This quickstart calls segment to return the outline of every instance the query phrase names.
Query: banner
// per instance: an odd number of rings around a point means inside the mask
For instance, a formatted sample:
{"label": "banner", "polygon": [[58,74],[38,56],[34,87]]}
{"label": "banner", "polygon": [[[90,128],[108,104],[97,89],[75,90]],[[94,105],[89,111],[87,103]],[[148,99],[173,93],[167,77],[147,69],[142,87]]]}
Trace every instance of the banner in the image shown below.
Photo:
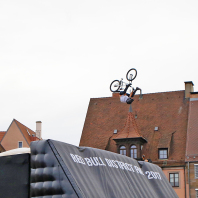
{"label": "banner", "polygon": [[70,176],[71,183],[75,183],[75,186],[78,186],[83,197],[90,198],[139,198],[141,197],[144,198],[164,198],[174,198],[178,197],[160,168],[156,165],[143,161],[139,162],[134,159],[118,154],[98,149],[86,147],[78,147],[64,143],[51,140],[47,140],[55,155],[64,170],[65,174]]}

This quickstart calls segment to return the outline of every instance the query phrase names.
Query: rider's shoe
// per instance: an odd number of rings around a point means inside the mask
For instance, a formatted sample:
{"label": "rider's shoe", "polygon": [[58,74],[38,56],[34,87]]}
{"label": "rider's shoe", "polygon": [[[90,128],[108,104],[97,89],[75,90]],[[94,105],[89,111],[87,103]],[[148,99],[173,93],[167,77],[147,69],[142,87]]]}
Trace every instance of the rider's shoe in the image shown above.
{"label": "rider's shoe", "polygon": [[135,99],[131,99],[131,104],[134,100]]}
{"label": "rider's shoe", "polygon": [[127,104],[131,104],[134,100],[134,98],[133,100],[130,96],[129,98],[127,98],[126,102]]}

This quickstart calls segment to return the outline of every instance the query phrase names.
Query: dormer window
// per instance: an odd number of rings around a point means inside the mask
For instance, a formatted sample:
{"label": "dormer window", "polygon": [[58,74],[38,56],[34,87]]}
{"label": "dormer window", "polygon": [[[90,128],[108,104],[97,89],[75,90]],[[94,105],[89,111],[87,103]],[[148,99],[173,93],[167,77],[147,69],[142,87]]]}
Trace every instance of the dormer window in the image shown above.
{"label": "dormer window", "polygon": [[137,157],[137,147],[134,145],[132,145],[130,150],[131,152],[130,151],[131,155],[131,159],[132,158],[136,159]]}
{"label": "dormer window", "polygon": [[168,149],[166,148],[161,148],[158,150],[159,158],[160,159],[168,159]]}
{"label": "dormer window", "polygon": [[120,146],[120,154],[122,155],[126,155],[126,147],[124,146]]}
{"label": "dormer window", "polygon": [[131,108],[130,108],[127,119],[125,125],[124,129],[120,131],[115,135],[112,136],[114,136],[113,140],[116,142],[117,148],[117,152],[123,155],[127,155],[129,157],[133,158],[137,160],[141,160],[143,158],[141,158],[143,150],[141,148],[147,141],[141,134],[136,123],[136,121],[133,114],[132,113]]}

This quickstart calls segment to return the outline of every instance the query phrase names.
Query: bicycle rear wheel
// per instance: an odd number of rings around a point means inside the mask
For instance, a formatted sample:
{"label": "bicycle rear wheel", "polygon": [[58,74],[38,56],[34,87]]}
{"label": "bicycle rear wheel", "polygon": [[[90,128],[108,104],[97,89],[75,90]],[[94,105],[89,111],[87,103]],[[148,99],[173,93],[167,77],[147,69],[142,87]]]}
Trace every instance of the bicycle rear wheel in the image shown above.
{"label": "bicycle rear wheel", "polygon": [[126,77],[128,81],[131,81],[135,79],[137,75],[137,70],[134,68],[131,69],[127,72]]}
{"label": "bicycle rear wheel", "polygon": [[114,80],[110,85],[110,91],[113,92],[118,92],[119,88],[120,88],[120,84],[119,80]]}

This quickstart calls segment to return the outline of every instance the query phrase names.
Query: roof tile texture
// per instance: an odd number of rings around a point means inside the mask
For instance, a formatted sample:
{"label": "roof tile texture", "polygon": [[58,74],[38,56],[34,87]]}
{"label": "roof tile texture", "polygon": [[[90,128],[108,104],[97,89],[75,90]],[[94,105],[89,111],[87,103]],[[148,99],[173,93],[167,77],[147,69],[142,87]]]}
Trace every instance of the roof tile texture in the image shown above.
{"label": "roof tile texture", "polygon": [[[14,120],[21,131],[26,139],[29,145],[31,142],[32,141],[38,140],[38,138],[36,138],[32,137],[32,135],[36,136],[36,133],[32,130],[21,123],[15,119]],[[28,133],[29,131],[29,135]]]}
{"label": "roof tile texture", "polygon": [[[166,146],[169,148],[169,160],[174,164],[180,164],[185,161],[185,157],[186,135],[188,115],[188,108],[189,102],[187,98],[185,100],[184,91],[176,91],[172,92],[166,92],[160,93],[144,94],[142,99],[139,99],[139,95],[134,96],[134,101],[132,104],[133,114],[136,118],[135,120],[141,135],[148,141],[143,148],[143,152],[147,158],[149,158],[153,161],[158,161],[158,148]],[[113,140],[123,129],[128,118],[129,105],[120,102],[119,99],[118,94],[114,94],[113,97],[103,98],[91,98],[88,109],[80,142],[80,146],[87,146],[102,149],[107,149],[113,152],[117,152],[116,144]],[[154,131],[154,127],[159,127],[159,131]],[[116,128],[118,130],[118,134],[113,133]]]}
{"label": "roof tile texture", "polygon": [[130,138],[133,138],[142,137],[142,136],[139,130],[133,114],[130,112],[129,111],[128,116],[126,122],[122,131],[120,131],[114,139]]}
{"label": "roof tile texture", "polygon": [[6,132],[2,131],[0,131],[0,142],[4,136]]}
{"label": "roof tile texture", "polygon": [[197,121],[198,115],[198,100],[194,101],[190,101],[189,108],[189,114],[187,136],[186,153],[186,161],[198,161],[198,119]]}

